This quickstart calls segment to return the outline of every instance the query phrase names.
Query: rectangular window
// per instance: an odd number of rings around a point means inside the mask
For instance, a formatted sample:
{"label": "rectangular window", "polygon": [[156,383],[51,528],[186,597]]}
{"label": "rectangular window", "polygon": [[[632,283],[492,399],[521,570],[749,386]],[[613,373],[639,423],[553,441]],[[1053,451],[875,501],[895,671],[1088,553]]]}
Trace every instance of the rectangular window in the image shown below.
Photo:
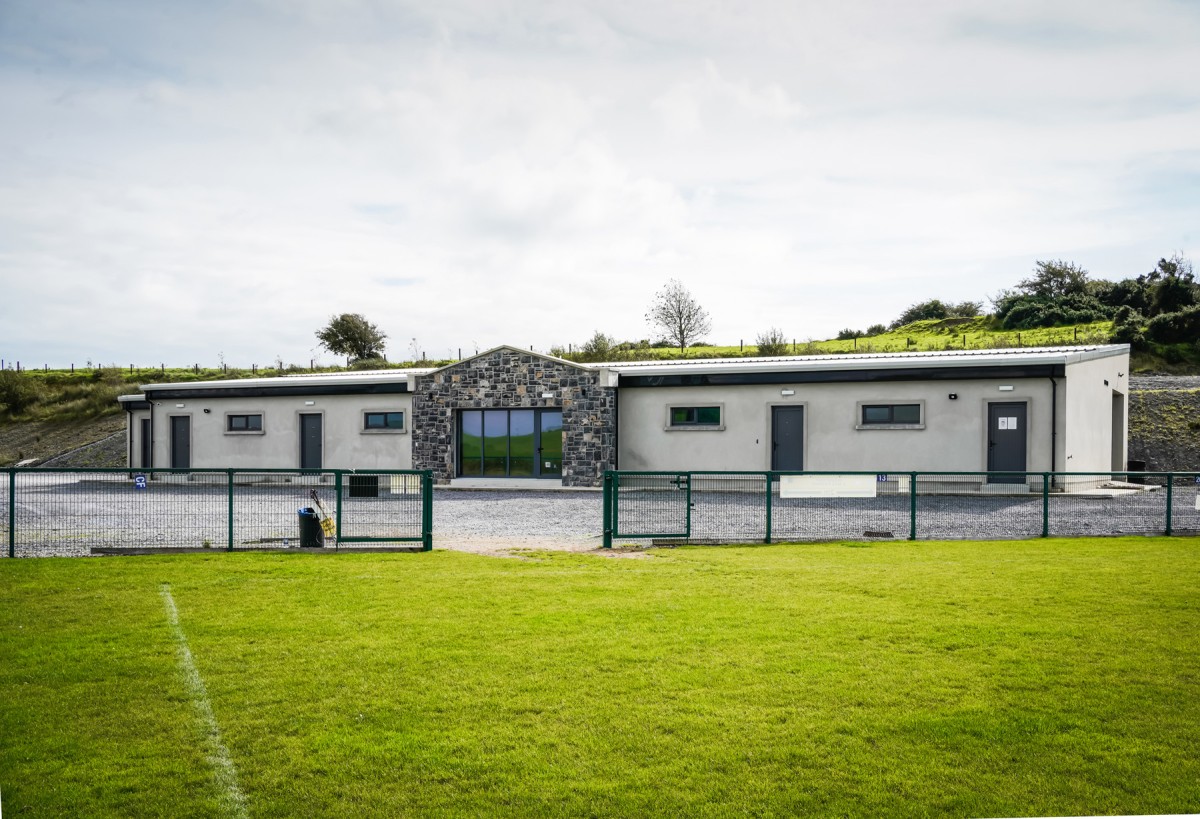
{"label": "rectangular window", "polygon": [[259,432],[263,430],[261,414],[239,414],[239,415],[227,415],[227,431],[234,432]]}
{"label": "rectangular window", "polygon": [[717,406],[705,406],[701,407],[670,407],[670,423],[671,427],[694,426],[719,426],[721,422],[721,408]]}
{"label": "rectangular window", "polygon": [[921,404],[906,404],[862,405],[862,425],[921,425]]}
{"label": "rectangular window", "polygon": [[364,415],[364,429],[369,430],[402,430],[404,427],[404,412],[366,412]]}

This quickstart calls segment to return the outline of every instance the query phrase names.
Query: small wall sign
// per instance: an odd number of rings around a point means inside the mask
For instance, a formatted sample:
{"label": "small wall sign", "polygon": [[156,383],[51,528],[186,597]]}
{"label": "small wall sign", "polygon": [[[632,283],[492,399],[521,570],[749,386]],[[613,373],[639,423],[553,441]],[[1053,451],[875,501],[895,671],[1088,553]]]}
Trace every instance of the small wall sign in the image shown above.
{"label": "small wall sign", "polygon": [[139,474],[134,477],[134,488],[137,490],[145,490],[148,488],[146,476]]}

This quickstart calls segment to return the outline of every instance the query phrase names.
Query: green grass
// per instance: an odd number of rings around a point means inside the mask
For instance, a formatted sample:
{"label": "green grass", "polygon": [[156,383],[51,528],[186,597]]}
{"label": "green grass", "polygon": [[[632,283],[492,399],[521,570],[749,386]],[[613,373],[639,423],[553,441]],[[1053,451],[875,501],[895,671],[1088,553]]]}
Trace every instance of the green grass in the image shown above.
{"label": "green grass", "polygon": [[[816,340],[797,338],[787,354],[820,355],[859,352],[924,352],[949,350],[1047,346],[1058,346],[1072,344],[1107,343],[1112,332],[1112,321],[1105,321],[1074,326],[1015,331],[997,329],[991,317],[982,316],[968,319],[949,319],[918,321],[880,335],[846,340]],[[751,342],[743,345],[690,347],[685,354],[687,358],[757,356],[757,349]],[[638,349],[631,357],[641,359],[670,359],[680,357],[678,348],[663,348]]]}
{"label": "green grass", "polygon": [[639,560],[538,552],[516,561],[440,551],[418,555],[204,555],[129,559],[0,561],[0,779],[6,815],[214,815],[219,798],[183,682],[159,590],[167,582],[253,815],[1039,815],[1181,812],[1200,810],[1200,607],[1196,594],[1200,549],[1189,539],[1132,538],[1001,542],[836,544],[667,550]]}

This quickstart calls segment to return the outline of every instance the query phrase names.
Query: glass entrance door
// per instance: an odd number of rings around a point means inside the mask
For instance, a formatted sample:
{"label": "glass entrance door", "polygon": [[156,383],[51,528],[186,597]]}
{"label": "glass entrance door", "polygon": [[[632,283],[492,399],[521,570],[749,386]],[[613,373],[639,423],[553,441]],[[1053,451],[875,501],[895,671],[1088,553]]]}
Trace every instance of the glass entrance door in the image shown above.
{"label": "glass entrance door", "polygon": [[464,410],[460,412],[458,434],[459,476],[532,478],[562,476],[562,410],[538,409],[514,409],[510,410]]}
{"label": "glass entrance door", "polygon": [[538,456],[539,475],[545,477],[561,477],[562,473],[563,436],[562,421],[562,411],[546,411],[540,413],[540,428]]}
{"label": "glass entrance door", "polygon": [[509,456],[509,477],[535,477],[536,438],[535,431],[535,411],[531,409],[510,411]]}

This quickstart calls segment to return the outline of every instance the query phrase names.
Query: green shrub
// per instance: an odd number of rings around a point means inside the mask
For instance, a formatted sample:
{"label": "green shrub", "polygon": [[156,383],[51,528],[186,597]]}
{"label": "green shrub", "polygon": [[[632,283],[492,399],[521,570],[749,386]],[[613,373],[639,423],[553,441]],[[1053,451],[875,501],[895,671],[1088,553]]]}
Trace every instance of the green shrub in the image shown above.
{"label": "green shrub", "polygon": [[786,355],[790,350],[790,344],[780,329],[772,327],[764,333],[760,333],[756,340],[757,354],[761,356],[773,356]]}
{"label": "green shrub", "polygon": [[1200,306],[1192,306],[1178,312],[1162,314],[1151,319],[1147,328],[1146,335],[1150,340],[1160,343],[1176,343],[1193,342],[1200,338]]}
{"label": "green shrub", "polygon": [[616,360],[619,356],[618,346],[615,338],[607,335],[597,329],[590,339],[580,347],[578,360],[592,363]]}
{"label": "green shrub", "polygon": [[1002,328],[1010,330],[1021,330],[1089,323],[1109,319],[1113,310],[1091,295],[1072,294],[1056,298],[1018,294],[1007,294],[996,301],[997,313]]}
{"label": "green shrub", "polygon": [[18,415],[24,413],[44,397],[44,389],[41,383],[25,374],[11,370],[2,370],[0,374],[0,406],[4,407],[9,415]]}

